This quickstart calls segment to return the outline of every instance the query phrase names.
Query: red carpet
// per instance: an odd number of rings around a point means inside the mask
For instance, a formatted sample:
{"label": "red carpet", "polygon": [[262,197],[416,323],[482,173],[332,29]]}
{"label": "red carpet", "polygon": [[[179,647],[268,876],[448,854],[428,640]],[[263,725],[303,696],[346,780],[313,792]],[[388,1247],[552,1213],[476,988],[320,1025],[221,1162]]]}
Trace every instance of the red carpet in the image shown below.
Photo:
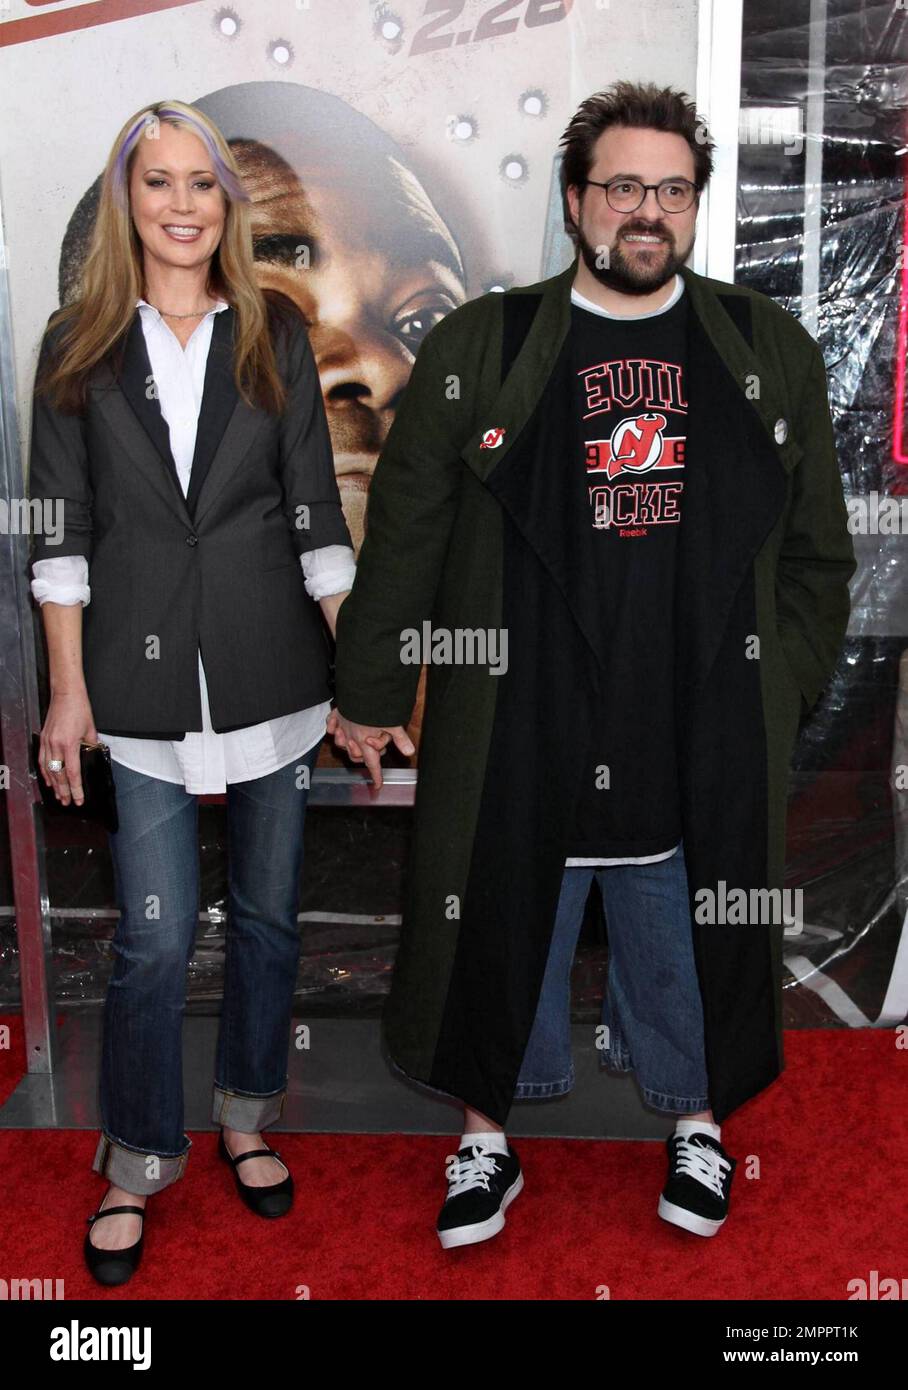
{"label": "red carpet", "polygon": [[[709,1240],[673,1229],[655,1215],[665,1167],[664,1146],[653,1142],[517,1140],[527,1186],[509,1210],[505,1231],[484,1245],[444,1253],[434,1232],[434,1220],[445,1191],[444,1160],[453,1143],[445,1137],[278,1135],[273,1138],[295,1173],[298,1201],[289,1217],[267,1224],[243,1208],[233,1189],[231,1175],[217,1158],[214,1133],[196,1133],[186,1177],[150,1202],[143,1267],[123,1290],[104,1292],[82,1265],[81,1240],[106,1186],[90,1169],[97,1134],[83,1131],[0,1131],[0,1162],[5,1200],[0,1209],[0,1274],[5,1278],[64,1278],[66,1299],[296,1299],[303,1284],[312,1299],[496,1299],[593,1300],[606,1284],[612,1299],[846,1299],[848,1280],[908,1275],[908,1208],[902,1174],[908,1139],[905,1098],[906,1057],[891,1030],[817,1030],[786,1033],[787,1070],[779,1081],[727,1120],[721,1137],[738,1164],[727,1225]],[[21,1042],[19,1064],[0,1050],[8,1092],[22,1070]]]}

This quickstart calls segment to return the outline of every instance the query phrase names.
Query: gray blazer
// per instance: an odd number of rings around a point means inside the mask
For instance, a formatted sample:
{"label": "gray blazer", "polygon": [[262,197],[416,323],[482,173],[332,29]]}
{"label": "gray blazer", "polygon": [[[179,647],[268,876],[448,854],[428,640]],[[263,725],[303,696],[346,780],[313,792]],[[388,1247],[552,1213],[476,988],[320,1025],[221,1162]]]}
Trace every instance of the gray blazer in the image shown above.
{"label": "gray blazer", "polygon": [[[317,605],[306,592],[299,554],[331,544],[353,545],[341,509],[319,379],[304,320],[290,301],[268,297],[278,367],[289,391],[281,416],[244,405],[233,384],[233,308],[215,315],[188,495],[183,496],[159,404],[149,386],[152,376],[138,309],[125,336],[119,373],[112,354],[92,372],[85,411],[77,416],[56,411],[42,393],[33,397],[28,494],[63,511],[62,542],[35,533],[29,563],[66,554],[87,557],[92,601],[83,609],[83,663],[95,724],[113,734],[175,739],[202,728],[198,660],[200,647],[208,685],[212,724],[217,733],[244,727],[318,704],[330,696],[330,638]],[[57,334],[46,328],[39,361],[54,350]]]}

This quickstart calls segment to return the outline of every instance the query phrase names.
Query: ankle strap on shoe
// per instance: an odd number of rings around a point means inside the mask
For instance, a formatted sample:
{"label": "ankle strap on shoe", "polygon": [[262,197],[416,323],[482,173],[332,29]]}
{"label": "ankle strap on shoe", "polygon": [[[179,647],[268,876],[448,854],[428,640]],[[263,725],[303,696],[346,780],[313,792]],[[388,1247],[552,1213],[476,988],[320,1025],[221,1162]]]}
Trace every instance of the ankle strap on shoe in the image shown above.
{"label": "ankle strap on shoe", "polygon": [[138,1214],[144,1216],[145,1208],[132,1205],[122,1205],[103,1209],[86,1219],[90,1225],[102,1217],[114,1214]]}
{"label": "ankle strap on shoe", "polygon": [[234,1166],[248,1159],[261,1156],[268,1156],[278,1158],[281,1157],[276,1151],[266,1148],[250,1151],[238,1156],[232,1156],[224,1145],[228,1157]]}

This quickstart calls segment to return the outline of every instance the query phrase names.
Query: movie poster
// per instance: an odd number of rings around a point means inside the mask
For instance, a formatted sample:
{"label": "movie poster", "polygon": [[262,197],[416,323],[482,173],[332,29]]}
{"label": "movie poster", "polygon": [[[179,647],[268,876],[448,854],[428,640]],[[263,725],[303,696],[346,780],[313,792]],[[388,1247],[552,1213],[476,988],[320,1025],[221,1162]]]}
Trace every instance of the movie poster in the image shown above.
{"label": "movie poster", "polygon": [[[597,0],[452,1],[250,0],[232,5],[146,0],[45,3],[11,0],[0,8],[0,78],[5,92],[0,161],[14,328],[21,439],[27,445],[29,397],[40,336],[50,313],[77,293],[107,152],[122,123],[143,105],[164,98],[194,103],[217,123],[234,150],[253,203],[254,250],[262,285],[287,293],[305,314],[320,375],[344,511],[356,548],[361,544],[370,479],[423,336],[441,318],[473,296],[554,275],[571,261],[558,188],[558,141],[579,100],[620,77],[644,78],[695,90],[696,5],[643,0],[630,7]],[[424,684],[422,679],[409,731],[418,747]],[[318,264],[300,267],[298,248],[318,240]],[[320,755],[321,765],[338,762],[327,741]]]}

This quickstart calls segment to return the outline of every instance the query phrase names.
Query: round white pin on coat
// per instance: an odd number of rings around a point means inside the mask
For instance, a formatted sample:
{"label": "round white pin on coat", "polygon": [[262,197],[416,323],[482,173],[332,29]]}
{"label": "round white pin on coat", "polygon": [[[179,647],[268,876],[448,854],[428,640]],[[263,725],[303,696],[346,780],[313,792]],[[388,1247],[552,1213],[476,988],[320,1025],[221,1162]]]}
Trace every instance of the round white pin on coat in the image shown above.
{"label": "round white pin on coat", "polygon": [[787,422],[781,418],[776,421],[774,428],[774,435],[776,443],[780,445],[786,441],[788,433],[788,429]]}

